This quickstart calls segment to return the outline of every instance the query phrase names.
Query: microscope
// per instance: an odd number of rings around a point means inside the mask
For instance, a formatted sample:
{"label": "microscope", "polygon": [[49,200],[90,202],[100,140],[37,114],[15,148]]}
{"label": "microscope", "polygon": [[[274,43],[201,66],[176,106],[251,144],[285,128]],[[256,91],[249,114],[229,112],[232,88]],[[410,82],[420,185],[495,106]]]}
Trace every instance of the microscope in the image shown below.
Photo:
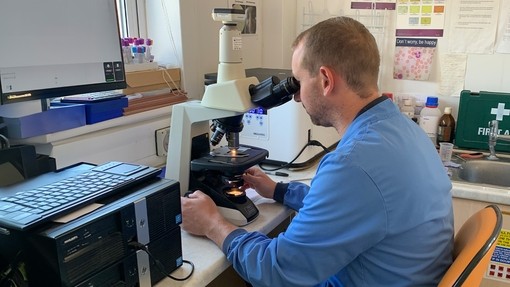
{"label": "microscope", "polygon": [[[269,109],[288,102],[300,87],[299,83],[293,76],[281,81],[276,77],[271,77],[259,83],[256,77],[246,77],[241,55],[242,39],[238,24],[244,23],[244,13],[242,9],[216,9],[212,12],[213,20],[222,22],[223,26],[220,30],[219,61],[217,83],[208,85],[201,101],[190,101],[172,106],[172,112],[165,178],[179,180],[181,195],[197,190],[201,190],[213,199],[223,216],[235,225],[242,226],[252,222],[258,215],[259,211],[241,188],[244,184],[242,176],[245,170],[263,161],[269,155],[267,150],[251,146],[244,146],[239,143],[239,134],[243,128],[243,114],[255,108]],[[222,138],[226,139],[226,145],[221,146]]]}

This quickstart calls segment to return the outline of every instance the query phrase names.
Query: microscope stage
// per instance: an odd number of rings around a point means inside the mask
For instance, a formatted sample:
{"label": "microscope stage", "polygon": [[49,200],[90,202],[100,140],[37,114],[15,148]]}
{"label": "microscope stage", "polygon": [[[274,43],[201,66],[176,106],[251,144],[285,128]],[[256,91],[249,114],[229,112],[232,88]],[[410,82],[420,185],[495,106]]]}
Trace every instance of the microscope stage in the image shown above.
{"label": "microscope stage", "polygon": [[216,170],[224,172],[237,173],[242,173],[247,169],[261,162],[267,158],[268,154],[268,150],[250,146],[240,146],[236,155],[232,154],[226,147],[214,150],[207,155],[193,160],[191,162],[191,171]]}

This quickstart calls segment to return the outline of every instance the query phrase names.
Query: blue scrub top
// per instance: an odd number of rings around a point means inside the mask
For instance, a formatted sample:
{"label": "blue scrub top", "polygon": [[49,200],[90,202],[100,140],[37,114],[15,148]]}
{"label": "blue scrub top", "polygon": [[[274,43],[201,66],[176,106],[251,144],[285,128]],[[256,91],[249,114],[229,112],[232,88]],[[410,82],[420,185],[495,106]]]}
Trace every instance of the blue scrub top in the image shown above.
{"label": "blue scrub top", "polygon": [[393,102],[385,100],[366,110],[352,122],[336,149],[323,157],[310,186],[297,182],[278,184],[274,198],[298,212],[284,233],[273,239],[256,232],[249,233],[242,229],[235,230],[224,241],[223,250],[236,271],[254,286],[436,286],[452,261],[453,237],[453,213],[450,181],[433,144],[420,127],[400,112]]}

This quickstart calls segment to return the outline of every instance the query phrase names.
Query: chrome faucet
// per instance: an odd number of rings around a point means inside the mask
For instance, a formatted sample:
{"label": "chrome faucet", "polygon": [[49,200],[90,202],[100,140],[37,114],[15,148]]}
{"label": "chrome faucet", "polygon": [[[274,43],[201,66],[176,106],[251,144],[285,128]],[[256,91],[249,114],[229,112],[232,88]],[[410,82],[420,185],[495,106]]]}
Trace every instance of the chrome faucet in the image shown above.
{"label": "chrome faucet", "polygon": [[498,132],[498,120],[492,120],[489,124],[489,129],[490,127],[489,134],[489,138],[488,143],[490,154],[487,158],[487,159],[492,160],[498,160],[498,156],[497,158],[495,151],[495,147],[498,139],[499,140],[506,141],[510,142],[510,135],[499,135]]}

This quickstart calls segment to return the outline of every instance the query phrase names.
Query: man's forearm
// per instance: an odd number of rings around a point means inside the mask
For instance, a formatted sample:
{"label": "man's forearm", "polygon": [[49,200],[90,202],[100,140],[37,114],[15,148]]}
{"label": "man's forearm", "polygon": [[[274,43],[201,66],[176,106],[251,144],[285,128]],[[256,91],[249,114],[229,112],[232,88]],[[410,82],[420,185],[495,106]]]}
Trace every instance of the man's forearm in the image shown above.
{"label": "man's forearm", "polygon": [[225,238],[233,231],[238,228],[238,227],[232,224],[226,220],[222,218],[222,219],[218,220],[210,229],[207,233],[206,236],[213,241],[214,241],[219,248],[222,248]]}

